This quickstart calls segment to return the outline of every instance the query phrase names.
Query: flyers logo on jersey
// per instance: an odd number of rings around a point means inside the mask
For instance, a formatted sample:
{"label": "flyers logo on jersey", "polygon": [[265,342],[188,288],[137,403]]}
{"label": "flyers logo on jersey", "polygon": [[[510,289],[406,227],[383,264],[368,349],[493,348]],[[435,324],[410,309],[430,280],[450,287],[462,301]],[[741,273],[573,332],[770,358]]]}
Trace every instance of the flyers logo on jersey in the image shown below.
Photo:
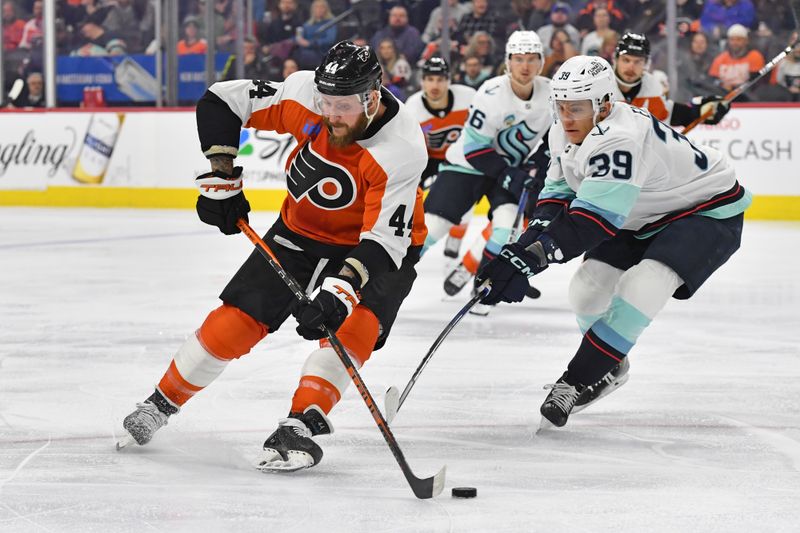
{"label": "flyers logo on jersey", "polygon": [[317,207],[327,210],[336,210],[346,208],[354,202],[356,195],[356,186],[355,181],[351,174],[344,168],[323,158],[312,149],[309,142],[297,154],[287,173],[287,188],[292,197],[298,202],[305,197]]}
{"label": "flyers logo on jersey", "polygon": [[459,125],[457,126],[450,126],[434,131],[427,132],[427,140],[429,148],[434,149],[439,149],[448,144],[454,143],[458,138],[463,127]]}

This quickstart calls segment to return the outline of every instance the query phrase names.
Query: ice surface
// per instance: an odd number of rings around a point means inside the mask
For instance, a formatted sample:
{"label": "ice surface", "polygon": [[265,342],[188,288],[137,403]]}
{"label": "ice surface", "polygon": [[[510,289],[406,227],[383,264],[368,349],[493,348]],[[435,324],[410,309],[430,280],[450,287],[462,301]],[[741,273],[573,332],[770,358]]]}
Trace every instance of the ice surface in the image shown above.
{"label": "ice surface", "polygon": [[[252,247],[244,236],[223,236],[187,211],[2,208],[0,218],[0,531],[232,531],[505,532],[534,531],[796,531],[800,520],[800,348],[799,224],[747,222],[742,249],[689,302],[671,301],[640,340],[631,357],[631,379],[623,388],[572,418],[566,427],[534,436],[545,385],[559,377],[580,339],[565,296],[573,265],[551,267],[537,279],[542,299],[496,309],[488,318],[467,316],[434,356],[393,423],[394,433],[417,476],[430,476],[447,463],[446,491],[435,500],[416,501],[361,399],[352,387],[331,415],[335,434],[318,439],[326,454],[319,467],[288,475],[265,475],[251,468],[261,445],[287,411],[303,360],[315,346],[297,337],[291,322],[229,368],[217,381],[191,401],[147,446],[114,451],[122,418],[150,393],[176,350],[217,304],[216,295]],[[370,360],[362,375],[380,404],[387,386],[403,388],[433,340],[468,297],[467,293],[444,301],[441,286],[445,262],[439,248],[421,262],[419,280],[401,312],[388,345]],[[452,500],[451,487],[477,486],[477,499]],[[250,217],[256,230],[265,231],[275,215],[257,212]]]}

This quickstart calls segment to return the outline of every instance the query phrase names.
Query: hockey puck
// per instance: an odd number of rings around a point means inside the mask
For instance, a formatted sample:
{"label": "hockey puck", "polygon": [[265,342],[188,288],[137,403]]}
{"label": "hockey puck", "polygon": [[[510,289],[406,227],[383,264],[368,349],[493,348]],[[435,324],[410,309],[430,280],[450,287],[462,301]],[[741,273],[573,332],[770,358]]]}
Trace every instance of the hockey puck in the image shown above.
{"label": "hockey puck", "polygon": [[452,496],[456,498],[473,498],[477,496],[477,489],[474,487],[456,487],[452,489]]}

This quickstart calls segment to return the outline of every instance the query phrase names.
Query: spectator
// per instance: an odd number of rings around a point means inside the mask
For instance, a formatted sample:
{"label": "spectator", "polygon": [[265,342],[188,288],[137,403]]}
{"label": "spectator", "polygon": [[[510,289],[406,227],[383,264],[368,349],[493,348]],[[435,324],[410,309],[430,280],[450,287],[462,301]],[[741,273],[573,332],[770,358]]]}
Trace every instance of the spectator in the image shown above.
{"label": "spectator", "polygon": [[604,9],[608,13],[609,19],[609,26],[616,31],[624,31],[627,20],[627,15],[620,5],[619,0],[589,0],[583,8],[578,13],[576,24],[577,28],[582,32],[587,31],[596,25],[595,14],[598,9]]}
{"label": "spectator", "polygon": [[791,101],[797,102],[800,101],[800,42],[794,46],[791,54],[778,64],[773,77],[773,82],[786,88],[791,94]]}
{"label": "spectator", "polygon": [[41,108],[45,107],[44,85],[43,77],[40,72],[31,72],[27,77],[24,85],[21,91],[15,97],[10,94],[11,99],[8,107],[17,108]]}
{"label": "spectator", "polygon": [[91,56],[124,55],[127,51],[125,42],[116,35],[110,32],[106,32],[100,21],[103,21],[108,11],[96,10],[80,25],[80,32],[83,44],[76,49],[72,51],[71,55],[76,56]]}
{"label": "spectator", "polygon": [[486,32],[495,39],[505,36],[498,36],[499,26],[496,15],[489,11],[489,5],[488,0],[474,0],[472,6],[472,11],[462,18],[459,23],[454,34],[454,38],[461,44],[465,44],[471,39],[473,35],[480,31]]}
{"label": "spectator", "polygon": [[533,11],[533,6],[531,0],[511,0],[511,10],[512,16],[505,28],[505,35],[509,35],[515,31],[523,31],[527,29],[527,23]]}
{"label": "spectator", "polygon": [[129,53],[135,53],[141,51],[142,47],[142,33],[139,26],[140,18],[133,8],[132,0],[118,0],[113,4],[109,5],[110,9],[106,17],[102,22],[104,29],[117,35],[125,41],[127,49]]}
{"label": "spectator", "polygon": [[600,52],[604,38],[615,31],[610,28],[611,18],[609,11],[603,7],[597,7],[593,13],[593,18],[594,30],[586,35],[583,39],[581,45],[581,54],[595,56],[600,55]]}
{"label": "spectator", "polygon": [[281,74],[283,81],[291,74],[300,70],[298,65],[296,61],[290,57],[283,61]]}
{"label": "spectator", "polygon": [[260,42],[269,45],[280,42],[294,39],[296,32],[296,28],[301,27],[303,23],[296,0],[280,0],[277,8],[277,12],[267,24],[260,23],[257,34]]}
{"label": "spectator", "polygon": [[22,39],[25,26],[25,22],[18,18],[16,4],[12,1],[8,0],[3,3],[2,9],[3,27],[3,50],[15,50],[19,45]]}
{"label": "spectator", "polygon": [[473,56],[478,57],[483,65],[492,69],[494,64],[500,62],[495,51],[496,48],[494,39],[486,31],[478,31],[472,37],[465,47],[463,47],[462,57]]}
{"label": "spectator", "polygon": [[21,40],[19,44],[19,48],[24,48],[28,49],[41,47],[43,35],[43,28],[42,24],[43,18],[43,0],[37,0],[33,3],[32,10],[32,18],[25,23]]}
{"label": "spectator", "polygon": [[578,53],[575,46],[571,41],[569,34],[563,29],[559,28],[553,32],[549,42],[550,51],[546,56],[541,75],[551,79],[560,66],[568,59],[577,55]]}
{"label": "spectator", "polygon": [[[698,20],[702,14],[704,4],[704,0],[677,0],[677,10],[676,17],[686,17],[693,21]],[[786,0],[778,0],[782,2]]]}
{"label": "spectator", "polygon": [[728,30],[727,35],[728,39],[727,50],[718,55],[714,60],[709,70],[710,75],[718,80],[719,86],[727,92],[746,82],[765,65],[763,55],[756,50],[750,49],[749,45],[748,30],[740,24],[733,24]]}
{"label": "spectator", "polygon": [[179,55],[200,54],[205,54],[207,50],[207,41],[199,37],[199,26],[196,18],[190,16],[184,20],[183,25],[184,38],[177,43],[177,52]]}
{"label": "spectator", "polygon": [[549,23],[551,10],[554,4],[554,0],[531,0],[532,9],[527,22],[526,29],[529,30],[538,31],[543,26]]}
{"label": "spectator", "polygon": [[329,49],[336,41],[337,25],[331,25],[327,29],[321,30],[322,26],[328,23],[333,17],[327,0],[315,0],[311,3],[310,10],[311,14],[309,19],[302,27],[302,35],[298,35],[295,40],[296,46],[293,55],[301,69],[312,69],[317,67]]}
{"label": "spectator", "polygon": [[492,74],[492,70],[491,66],[485,66],[480,57],[472,55],[473,56],[466,56],[461,66],[461,69],[456,79],[460,83],[477,90]]}
{"label": "spectator", "polygon": [[754,6],[750,0],[708,0],[705,4],[700,20],[702,29],[714,38],[720,38],[728,28],[735,24],[739,24],[746,28],[755,29],[758,22]]}
{"label": "spectator", "polygon": [[[257,41],[251,37],[245,37],[243,44],[243,50],[244,64],[243,79],[258,80],[276,80],[280,74],[274,66],[270,63],[269,58],[266,58],[261,55]],[[226,68],[224,75],[225,80],[236,79],[237,63],[238,59],[235,54],[231,56],[232,60]]]}
{"label": "spectator", "polygon": [[555,31],[560,29],[566,31],[573,46],[580,47],[580,35],[577,29],[569,23],[569,19],[571,12],[571,6],[565,2],[557,2],[551,10],[550,19],[551,23],[540,28],[537,32],[545,48],[545,54],[549,55],[551,52],[549,44]]}
{"label": "spectator", "polygon": [[397,97],[404,102],[406,97],[405,89],[411,77],[412,73],[410,65],[404,56],[400,54],[394,42],[391,38],[384,38],[379,42],[376,50],[378,58],[383,69],[384,79],[384,85]]}
{"label": "spectator", "polygon": [[613,65],[615,55],[615,51],[619,40],[619,34],[615,32],[611,32],[604,37],[599,54],[598,55]]}
{"label": "spectator", "polygon": [[[429,43],[436,40],[441,36],[442,30],[442,13],[441,6],[438,6],[432,11],[421,37],[424,43]],[[449,8],[450,33],[454,33],[461,19],[471,11],[470,5],[461,3],[457,0],[448,0]]]}
{"label": "spectator", "polygon": [[379,44],[385,39],[390,39],[394,42],[397,49],[409,62],[414,63],[418,60],[421,53],[425,45],[422,41],[420,33],[415,27],[409,25],[408,20],[408,14],[406,8],[398,5],[392,8],[389,13],[389,20],[388,25],[377,32],[371,39],[371,46],[377,51]]}
{"label": "spectator", "polygon": [[708,74],[715,56],[715,52],[711,49],[708,36],[701,31],[692,35],[690,39],[690,45],[688,50],[680,50],[678,56],[678,71],[679,77],[675,97],[675,101],[687,101],[697,94],[705,94],[718,92],[713,79]]}
{"label": "spectator", "polygon": [[236,37],[236,20],[234,14],[234,3],[230,0],[215,0],[214,8],[215,16],[215,23],[214,32],[217,51],[233,53],[234,52]]}

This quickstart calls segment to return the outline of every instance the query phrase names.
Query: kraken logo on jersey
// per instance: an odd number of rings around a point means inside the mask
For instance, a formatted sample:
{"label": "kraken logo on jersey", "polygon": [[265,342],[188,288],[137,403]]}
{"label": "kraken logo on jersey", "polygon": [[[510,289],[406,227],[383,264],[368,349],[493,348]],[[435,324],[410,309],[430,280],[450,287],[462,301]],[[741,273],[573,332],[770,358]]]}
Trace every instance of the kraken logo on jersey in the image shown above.
{"label": "kraken logo on jersey", "polygon": [[499,146],[506,156],[509,165],[514,166],[519,166],[525,159],[531,151],[533,147],[528,145],[528,142],[535,138],[538,132],[531,130],[529,126],[525,122],[521,122],[511,127],[501,131],[497,136],[497,141]]}
{"label": "kraken logo on jersey", "polygon": [[324,159],[311,148],[308,142],[297,154],[287,173],[287,188],[292,197],[299,202],[304,196],[317,207],[327,210],[337,210],[347,207],[352,204],[356,196],[356,186],[355,181],[351,174],[344,168]]}
{"label": "kraken logo on jersey", "polygon": [[448,144],[454,143],[458,138],[462,130],[463,126],[459,125],[454,126],[450,126],[434,131],[427,132],[427,144],[430,149],[439,149]]}

